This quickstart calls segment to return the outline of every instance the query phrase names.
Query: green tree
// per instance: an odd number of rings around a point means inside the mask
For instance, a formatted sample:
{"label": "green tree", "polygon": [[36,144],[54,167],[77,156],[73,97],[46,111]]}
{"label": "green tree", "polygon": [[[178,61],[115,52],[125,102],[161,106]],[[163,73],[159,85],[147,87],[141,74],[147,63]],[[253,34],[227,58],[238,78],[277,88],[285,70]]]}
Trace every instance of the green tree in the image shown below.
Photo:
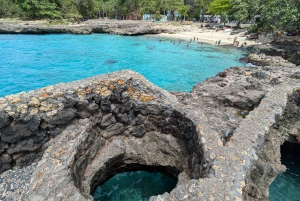
{"label": "green tree", "polygon": [[181,16],[183,16],[184,19],[183,19],[185,22],[185,16],[189,15],[188,14],[188,7],[185,5],[183,5],[179,7],[178,12]]}
{"label": "green tree", "polygon": [[83,17],[87,19],[94,16],[97,12],[97,5],[95,1],[93,0],[77,0],[76,3],[77,9],[78,11],[82,16]]}
{"label": "green tree", "polygon": [[168,9],[171,13],[171,20],[172,20],[176,19],[174,17],[175,11],[176,11],[181,7],[179,6],[183,5],[183,0],[166,0],[167,2],[167,11]]}
{"label": "green tree", "polygon": [[262,10],[261,19],[259,26],[265,30],[269,31],[278,30],[294,30],[299,28],[300,26],[300,21],[299,23],[300,15],[300,5],[299,1],[295,0],[273,0]]}
{"label": "green tree", "polygon": [[208,10],[209,13],[214,14],[222,14],[220,13],[224,12],[228,13],[230,11],[231,7],[230,3],[228,2],[231,0],[214,0],[214,1],[210,3]]}
{"label": "green tree", "polygon": [[225,12],[221,12],[220,16],[221,20],[221,23],[224,23],[224,27],[227,21],[228,21],[228,17],[229,17],[227,12],[223,11]]}
{"label": "green tree", "polygon": [[56,10],[57,9],[61,14],[62,18],[67,19],[76,18],[80,18],[81,16],[78,11],[74,0],[53,0],[52,3],[55,3],[57,6]]}
{"label": "green tree", "polygon": [[23,15],[20,8],[17,4],[10,0],[0,0],[0,17],[16,17],[21,16]]}
{"label": "green tree", "polygon": [[[202,19],[203,19],[203,15],[207,13],[208,11],[208,10],[210,3],[214,0],[194,0],[193,5],[189,5],[189,7],[191,11],[191,16],[194,17],[200,17]],[[200,16],[201,13],[201,17]]]}
{"label": "green tree", "polygon": [[245,1],[241,0],[230,0],[231,10],[231,14],[232,19],[237,21],[237,27],[240,27],[240,23],[243,22],[244,22],[250,19],[250,15],[248,11],[249,4]]}
{"label": "green tree", "polygon": [[57,7],[56,3],[52,3],[47,0],[19,0],[19,4],[22,9],[26,14],[27,17],[34,19],[50,18],[51,19],[62,18],[61,14],[58,10],[57,12]]}

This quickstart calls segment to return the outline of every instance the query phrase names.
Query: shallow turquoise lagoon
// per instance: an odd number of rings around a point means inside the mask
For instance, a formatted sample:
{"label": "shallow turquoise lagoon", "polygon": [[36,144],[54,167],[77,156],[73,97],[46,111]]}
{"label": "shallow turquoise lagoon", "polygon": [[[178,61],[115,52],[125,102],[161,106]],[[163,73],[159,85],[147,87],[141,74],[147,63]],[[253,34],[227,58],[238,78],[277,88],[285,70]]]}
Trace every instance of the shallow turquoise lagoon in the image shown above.
{"label": "shallow turquoise lagoon", "polygon": [[95,201],[148,201],[151,196],[162,194],[165,192],[169,192],[177,185],[177,180],[169,177],[165,175],[158,172],[137,171],[131,172],[125,172],[117,174],[106,182],[102,186],[98,186],[93,196]]}
{"label": "shallow turquoise lagoon", "polygon": [[0,35],[0,97],[7,95],[39,88],[50,85],[77,80],[100,74],[126,69],[131,69],[140,73],[155,84],[167,90],[176,91],[190,91],[195,84],[206,79],[225,69],[237,65],[245,65],[237,60],[245,55],[243,52],[235,48],[221,47],[206,44],[200,45],[194,42],[187,48],[186,41],[179,44],[177,39],[175,45],[168,40],[151,35],[149,39],[145,36],[128,37],[115,35],[99,34],[86,35],[54,34],[52,35]]}
{"label": "shallow turquoise lagoon", "polygon": [[[122,36],[101,34],[83,35],[71,35],[67,34],[57,35],[0,35],[0,97],[7,95],[39,88],[49,85],[77,80],[100,74],[111,72],[124,69],[131,69],[140,73],[155,84],[167,90],[189,92],[195,84],[202,81],[231,66],[240,65],[245,66],[237,60],[246,54],[238,49],[227,47],[219,47],[212,45],[192,43],[187,49],[185,42],[173,44],[168,40],[162,38],[151,36],[149,40],[146,36],[126,37]],[[270,188],[270,200],[275,201],[279,200],[286,201],[291,201],[300,200],[300,180],[299,178],[300,160],[287,162],[293,165],[286,173],[280,174],[272,184]],[[283,156],[283,161],[289,161],[289,156]],[[297,174],[297,178],[292,176]],[[115,184],[112,188],[116,188]]]}

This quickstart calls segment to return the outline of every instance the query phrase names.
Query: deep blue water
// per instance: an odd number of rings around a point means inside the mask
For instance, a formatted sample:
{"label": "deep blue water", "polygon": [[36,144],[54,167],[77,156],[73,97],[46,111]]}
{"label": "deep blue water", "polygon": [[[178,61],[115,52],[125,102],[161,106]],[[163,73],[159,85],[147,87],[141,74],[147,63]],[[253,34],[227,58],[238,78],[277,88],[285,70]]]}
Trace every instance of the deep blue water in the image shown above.
{"label": "deep blue water", "polygon": [[[185,42],[173,44],[168,40],[154,36],[150,36],[150,40],[145,36],[128,37],[115,35],[99,34],[85,35],[58,34],[48,35],[0,35],[0,97],[10,94],[27,91],[62,82],[67,82],[81,79],[100,74],[126,69],[131,69],[140,73],[155,84],[167,90],[178,91],[190,91],[195,84],[227,68],[237,65],[245,65],[237,60],[245,55],[244,53],[234,48],[219,47],[212,45],[200,45],[194,42],[187,49]],[[160,38],[164,41],[159,42]]]}
{"label": "deep blue water", "polygon": [[177,185],[177,180],[169,177],[163,174],[156,172],[136,171],[134,172],[128,172],[120,173],[116,175],[110,179],[101,186],[98,186],[93,196],[95,201],[148,201],[151,196],[162,194],[165,192],[169,192]]}

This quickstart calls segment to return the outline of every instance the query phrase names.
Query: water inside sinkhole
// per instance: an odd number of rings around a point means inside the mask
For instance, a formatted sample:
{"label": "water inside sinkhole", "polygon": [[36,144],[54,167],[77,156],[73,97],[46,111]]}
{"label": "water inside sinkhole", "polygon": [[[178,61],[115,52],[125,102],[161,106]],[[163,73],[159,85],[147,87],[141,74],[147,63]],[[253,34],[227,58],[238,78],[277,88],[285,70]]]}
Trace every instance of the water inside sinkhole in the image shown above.
{"label": "water inside sinkhole", "polygon": [[132,171],[130,172],[125,172],[117,174],[111,178],[102,185],[97,187],[93,195],[95,201],[148,201],[151,196],[162,194],[166,192],[170,192],[175,187],[177,183],[177,179],[175,179],[158,172],[136,171]]}
{"label": "water inside sinkhole", "polygon": [[[35,89],[63,82],[68,82],[118,70],[129,69],[134,70],[140,73],[155,84],[167,90],[174,91],[182,91],[189,92],[196,83],[203,81],[207,78],[216,75],[216,73],[232,66],[245,66],[238,59],[245,56],[246,52],[230,47],[219,47],[207,44],[202,45],[195,42],[191,43],[187,49],[185,42],[173,44],[170,40],[152,36],[148,39],[144,36],[127,37],[114,35],[102,34],[81,35],[61,34],[37,35],[21,35],[0,34],[0,98],[7,95]],[[291,164],[298,164],[296,168],[290,167],[287,173],[280,174],[272,184],[270,188],[270,200],[300,200],[299,180],[291,180],[286,178],[287,174],[291,178],[297,178],[300,173],[296,171],[300,169],[300,165],[294,155],[292,159],[297,161],[286,162],[286,165]],[[284,163],[292,158],[287,155],[283,154],[281,159]]]}
{"label": "water inside sinkhole", "polygon": [[279,174],[269,187],[269,200],[272,201],[300,201],[300,144],[285,142],[281,147],[281,161],[286,167],[287,168],[286,172]]}

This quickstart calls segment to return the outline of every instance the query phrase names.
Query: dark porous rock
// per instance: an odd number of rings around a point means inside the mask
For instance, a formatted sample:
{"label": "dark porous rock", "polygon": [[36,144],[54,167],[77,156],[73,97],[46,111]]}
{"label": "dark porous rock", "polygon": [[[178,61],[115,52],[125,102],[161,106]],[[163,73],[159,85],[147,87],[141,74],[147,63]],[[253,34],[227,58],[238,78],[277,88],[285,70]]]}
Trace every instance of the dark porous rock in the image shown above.
{"label": "dark porous rock", "polygon": [[147,133],[148,132],[156,130],[156,126],[154,125],[150,119],[147,119],[144,123]]}
{"label": "dark porous rock", "polygon": [[124,130],[124,125],[121,123],[115,123],[117,124],[113,124],[109,126],[102,132],[102,136],[105,138],[110,138],[111,136],[121,134]]}
{"label": "dark porous rock", "polygon": [[52,124],[65,124],[71,121],[76,115],[77,110],[73,108],[65,108],[67,109],[59,110],[58,110],[56,115],[50,116],[46,115],[44,118],[47,123]]}
{"label": "dark porous rock", "polygon": [[296,72],[290,76],[292,77],[290,78],[299,79],[300,79],[300,72],[298,72],[300,71]]}
{"label": "dark porous rock", "polygon": [[31,126],[28,124],[17,124],[17,125],[5,127],[6,128],[1,129],[1,140],[5,142],[14,143],[15,143],[26,137],[32,136],[33,135],[37,133],[38,124],[35,129]]}
{"label": "dark porous rock", "polygon": [[93,97],[93,98],[95,102],[95,103],[99,105],[101,100],[101,97],[100,96],[97,96]]}
{"label": "dark porous rock", "polygon": [[11,116],[10,118],[9,115],[3,111],[0,111],[0,129],[10,124],[12,121],[13,120]]}
{"label": "dark porous rock", "polygon": [[1,155],[0,156],[0,165],[1,163],[0,168],[0,174],[6,170],[7,170],[11,168],[12,157],[9,155],[5,153]]}
{"label": "dark porous rock", "polygon": [[259,80],[255,79],[252,77],[247,77],[246,80],[247,84],[244,85],[244,88],[247,90],[260,90],[262,89],[262,85],[260,81],[259,83]]}
{"label": "dark porous rock", "polygon": [[102,99],[100,106],[101,109],[105,112],[110,112],[111,108],[111,103],[108,98],[104,98],[106,99]]}
{"label": "dark porous rock", "polygon": [[6,149],[9,147],[8,143],[7,143],[0,141],[0,154],[2,154],[5,150]]}
{"label": "dark porous rock", "polygon": [[161,114],[162,110],[162,108],[158,105],[151,105],[146,108],[147,113],[157,115]]}
{"label": "dark porous rock", "polygon": [[172,133],[173,129],[174,128],[170,125],[166,125],[161,128],[162,133],[163,133],[167,134]]}
{"label": "dark porous rock", "polygon": [[123,103],[127,102],[130,98],[130,96],[128,92],[127,91],[123,91],[121,94],[122,103]]}
{"label": "dark porous rock", "polygon": [[0,158],[0,162],[1,164],[10,163],[12,162],[12,157],[8,154],[5,153],[1,155]]}
{"label": "dark porous rock", "polygon": [[269,75],[264,72],[260,72],[256,71],[258,72],[251,73],[251,76],[255,78],[262,79],[268,79],[271,77]]}
{"label": "dark porous rock", "polygon": [[134,105],[133,101],[128,101],[124,103],[123,103],[120,108],[120,111],[118,112],[123,113],[128,112],[132,109]]}
{"label": "dark porous rock", "polygon": [[272,79],[269,83],[272,85],[277,85],[283,82],[279,80],[281,79],[277,78],[272,78]]}
{"label": "dark porous rock", "polygon": [[12,144],[7,151],[8,154],[12,154],[20,152],[33,151],[35,151],[37,149],[48,140],[48,136],[43,136],[35,137],[35,136],[25,140],[19,142],[15,144]]}
{"label": "dark porous rock", "polygon": [[93,103],[91,104],[86,108],[90,111],[94,111],[99,109],[99,105],[95,103]]}
{"label": "dark porous rock", "polygon": [[227,83],[225,82],[220,82],[219,81],[218,86],[223,87],[227,86]]}
{"label": "dark porous rock", "polygon": [[296,66],[296,65],[286,60],[280,56],[268,56],[264,54],[251,54],[245,59],[243,60],[246,62],[251,63],[255,65],[262,66],[288,66],[292,67]]}
{"label": "dark porous rock", "polygon": [[134,110],[132,109],[130,109],[128,115],[128,124],[133,125],[135,125],[135,117]]}
{"label": "dark porous rock", "polygon": [[110,113],[103,116],[100,126],[101,125],[102,127],[106,127],[112,124],[116,123],[115,117]]}
{"label": "dark porous rock", "polygon": [[168,109],[167,109],[162,112],[162,116],[169,117],[171,117],[172,111]]}
{"label": "dark porous rock", "polygon": [[227,72],[225,71],[217,73],[217,76],[224,78],[227,76]]}
{"label": "dark porous rock", "polygon": [[140,114],[138,114],[136,118],[136,124],[138,125],[143,124],[146,119],[146,117]]}
{"label": "dark porous rock", "polygon": [[118,113],[116,117],[118,121],[120,121],[122,123],[127,124],[128,122],[128,116],[125,112],[124,114]]}
{"label": "dark porous rock", "polygon": [[137,137],[141,137],[146,133],[146,129],[144,125],[143,124],[141,125],[136,126],[132,133],[131,132],[132,135]]}
{"label": "dark porous rock", "polygon": [[42,152],[38,152],[26,153],[27,152],[23,153],[25,154],[13,155],[16,165],[17,166],[22,167],[27,166],[38,160],[42,157]]}
{"label": "dark porous rock", "polygon": [[[264,54],[268,56],[266,57],[270,60],[272,59],[271,56],[276,60],[277,60],[279,56],[280,58],[288,61],[296,65],[300,65],[300,59],[299,46],[300,46],[299,41],[297,38],[288,38],[288,41],[285,37],[285,39],[278,40],[274,40],[268,43],[263,43],[259,45],[251,45],[247,48],[251,53],[260,54]],[[281,63],[280,61],[278,62],[273,62],[272,66],[276,66],[277,64],[275,63]],[[287,62],[283,62],[287,65],[282,65],[284,66],[288,66]]]}
{"label": "dark porous rock", "polygon": [[58,135],[63,131],[63,127],[56,126],[52,125],[49,125],[48,131],[51,136],[54,137]]}
{"label": "dark porous rock", "polygon": [[78,100],[72,96],[68,95],[65,95],[66,100],[65,104],[64,102],[66,108],[71,108],[78,104]]}
{"label": "dark porous rock", "polygon": [[115,88],[113,91],[112,95],[110,96],[110,100],[113,102],[117,103],[121,103],[122,101],[122,94],[121,96],[123,89],[121,89]]}

